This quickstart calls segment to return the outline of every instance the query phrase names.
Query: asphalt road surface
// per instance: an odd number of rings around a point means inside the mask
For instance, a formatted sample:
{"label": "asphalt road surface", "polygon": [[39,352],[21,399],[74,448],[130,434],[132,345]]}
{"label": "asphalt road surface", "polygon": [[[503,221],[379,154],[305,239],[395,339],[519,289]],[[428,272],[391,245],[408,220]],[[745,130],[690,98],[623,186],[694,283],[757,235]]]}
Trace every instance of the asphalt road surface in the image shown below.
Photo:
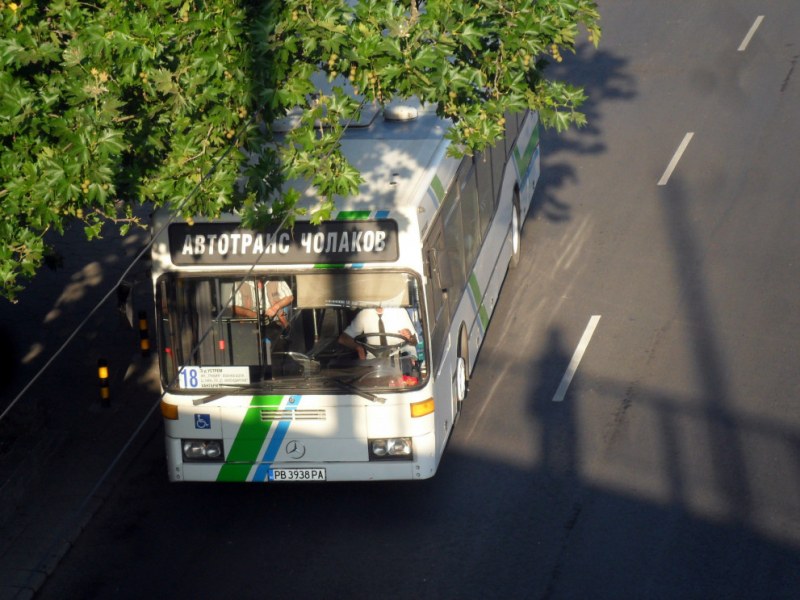
{"label": "asphalt road surface", "polygon": [[[468,401],[436,478],[423,483],[267,486],[168,485],[160,432],[154,433],[104,506],[39,594],[41,598],[240,597],[267,598],[788,598],[800,596],[800,118],[800,13],[795,0],[610,1],[602,2],[604,37],[599,50],[583,47],[554,71],[587,88],[589,127],[560,136],[544,133],[541,183],[524,231],[522,263],[508,277],[473,377]],[[582,358],[566,391],[560,385],[576,357]]]}

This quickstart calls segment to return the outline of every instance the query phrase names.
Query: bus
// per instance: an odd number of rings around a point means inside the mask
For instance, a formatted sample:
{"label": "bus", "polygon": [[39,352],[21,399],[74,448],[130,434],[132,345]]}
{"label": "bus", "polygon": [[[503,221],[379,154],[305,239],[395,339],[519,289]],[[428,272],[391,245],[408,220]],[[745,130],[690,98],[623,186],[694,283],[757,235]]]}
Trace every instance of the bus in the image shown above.
{"label": "bus", "polygon": [[[340,200],[331,219],[318,224],[297,220],[291,229],[247,230],[233,214],[211,221],[179,221],[165,212],[154,214],[152,264],[168,475],[171,482],[290,482],[422,480],[435,474],[467,394],[470,378],[508,269],[519,261],[522,228],[539,176],[539,127],[535,111],[506,117],[506,137],[484,152],[461,158],[448,157],[447,121],[438,117],[433,106],[416,103],[368,111],[343,137],[343,151],[365,180],[355,197]],[[374,313],[391,314],[403,324],[355,326]],[[301,189],[303,202],[313,203],[313,189]]]}

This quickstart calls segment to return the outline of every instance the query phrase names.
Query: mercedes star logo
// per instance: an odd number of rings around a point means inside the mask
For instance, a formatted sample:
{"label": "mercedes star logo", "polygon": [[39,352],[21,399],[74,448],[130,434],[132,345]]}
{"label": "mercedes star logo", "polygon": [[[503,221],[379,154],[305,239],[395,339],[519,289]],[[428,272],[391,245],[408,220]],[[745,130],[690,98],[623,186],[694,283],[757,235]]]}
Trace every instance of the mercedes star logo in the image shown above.
{"label": "mercedes star logo", "polygon": [[285,451],[287,455],[294,459],[300,459],[305,455],[306,449],[304,445],[295,440],[291,440],[286,444]]}

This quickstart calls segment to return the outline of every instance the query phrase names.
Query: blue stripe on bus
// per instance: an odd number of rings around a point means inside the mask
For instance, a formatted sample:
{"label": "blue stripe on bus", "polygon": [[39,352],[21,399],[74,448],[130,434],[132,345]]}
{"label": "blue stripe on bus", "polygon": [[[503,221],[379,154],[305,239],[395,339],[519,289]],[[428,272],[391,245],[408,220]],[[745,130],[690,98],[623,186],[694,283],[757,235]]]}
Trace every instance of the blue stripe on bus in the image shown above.
{"label": "blue stripe on bus", "polygon": [[[288,421],[280,421],[272,437],[269,442],[262,458],[261,464],[257,468],[253,478],[253,482],[262,482],[266,481],[271,466],[275,459],[292,422]],[[291,409],[296,409],[300,400],[300,396],[293,396],[289,398],[288,405],[284,408]]]}

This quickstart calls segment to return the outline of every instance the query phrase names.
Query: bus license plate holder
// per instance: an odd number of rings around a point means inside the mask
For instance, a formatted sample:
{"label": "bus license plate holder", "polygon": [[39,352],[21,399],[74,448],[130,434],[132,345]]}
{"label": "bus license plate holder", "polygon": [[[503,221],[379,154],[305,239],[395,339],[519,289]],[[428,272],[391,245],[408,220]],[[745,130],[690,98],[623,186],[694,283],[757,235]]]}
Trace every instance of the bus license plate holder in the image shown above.
{"label": "bus license plate holder", "polygon": [[276,468],[274,469],[269,469],[268,476],[269,482],[308,482],[327,481],[326,468]]}

